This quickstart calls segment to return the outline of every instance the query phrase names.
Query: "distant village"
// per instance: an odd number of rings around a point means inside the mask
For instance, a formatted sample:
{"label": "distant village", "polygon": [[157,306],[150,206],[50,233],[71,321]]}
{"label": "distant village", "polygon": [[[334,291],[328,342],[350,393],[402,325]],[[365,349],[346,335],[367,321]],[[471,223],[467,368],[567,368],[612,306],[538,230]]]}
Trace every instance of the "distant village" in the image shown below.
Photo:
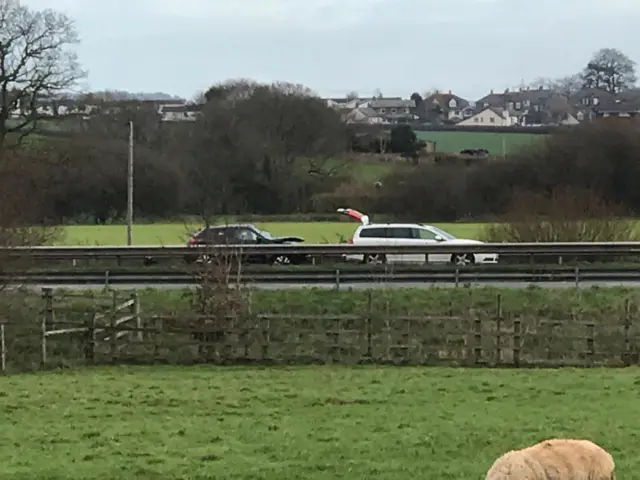
{"label": "distant village", "polygon": [[[517,89],[498,92],[492,91],[478,100],[465,99],[450,91],[444,92],[436,91],[422,97],[416,93],[409,98],[376,96],[368,98],[358,98],[352,95],[341,98],[325,98],[327,105],[339,111],[346,123],[372,125],[403,124],[473,127],[525,127],[573,125],[599,117],[635,117],[640,111],[640,89],[632,89],[616,94],[594,88],[586,88],[567,95],[551,89],[522,87]],[[202,108],[201,104],[178,98],[146,99],[95,99],[89,95],[72,99],[50,99],[40,101],[36,111],[43,117],[79,116],[87,119],[93,115],[114,113],[126,106],[146,106],[155,110],[164,122],[185,122],[197,120]],[[23,114],[19,108],[11,113],[16,118]]]}
{"label": "distant village", "polygon": [[567,96],[551,89],[523,87],[513,90],[505,90],[501,92],[490,91],[486,96],[474,101],[460,97],[451,91],[430,93],[423,98],[417,94],[413,94],[410,99],[377,97],[369,98],[337,98],[327,99],[328,105],[342,112],[344,120],[349,123],[362,124],[391,124],[406,123],[428,125],[455,125],[463,127],[525,127],[574,125],[600,117],[635,117],[640,111],[640,89],[631,89],[618,94],[613,94],[601,89],[591,88],[582,89]]}

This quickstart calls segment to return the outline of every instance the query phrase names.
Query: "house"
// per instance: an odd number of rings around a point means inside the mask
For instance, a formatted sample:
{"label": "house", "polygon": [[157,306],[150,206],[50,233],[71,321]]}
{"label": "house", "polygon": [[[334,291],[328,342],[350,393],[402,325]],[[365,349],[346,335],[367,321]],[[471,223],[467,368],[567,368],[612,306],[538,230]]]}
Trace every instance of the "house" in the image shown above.
{"label": "house", "polygon": [[407,100],[399,98],[377,98],[360,105],[362,107],[368,107],[375,111],[378,116],[384,119],[385,123],[395,124],[402,123],[408,123],[418,119],[418,116],[412,112],[416,105],[414,100]]}
{"label": "house", "polygon": [[516,116],[521,116],[531,111],[537,112],[543,110],[547,101],[556,94],[553,90],[547,89],[541,87],[537,89],[521,88],[514,91],[507,89],[502,93],[496,93],[492,90],[487,96],[483,97],[476,102],[476,106],[478,110],[490,107],[498,107],[507,109]]}
{"label": "house", "polygon": [[377,113],[373,108],[365,106],[366,107],[361,107],[355,108],[345,113],[342,117],[344,122],[351,124],[382,124],[386,123],[384,118]]}
{"label": "house", "polygon": [[612,96],[599,103],[595,110],[595,115],[598,117],[618,117],[627,118],[639,116],[640,112],[640,89],[629,89]]}
{"label": "house", "polygon": [[473,107],[468,100],[453,94],[450,90],[446,93],[440,92],[436,92],[423,99],[416,113],[424,120],[433,123],[456,123],[467,118],[470,118],[474,113]]}
{"label": "house", "polygon": [[573,125],[589,119],[593,116],[589,104],[594,102],[593,98],[594,92],[586,92],[582,95],[571,99],[553,90],[540,87],[536,89],[523,88],[513,91],[507,89],[502,93],[496,93],[492,92],[476,102],[477,111],[482,111],[491,107],[505,109],[508,113],[508,117],[515,119],[514,125],[528,126]]}
{"label": "house", "polygon": [[584,119],[584,115],[579,112],[575,113],[562,113],[556,114],[546,111],[541,111],[537,112],[531,112],[526,114],[521,120],[520,125],[530,127],[537,127],[553,125],[557,126],[560,125],[577,125]]}
{"label": "house", "polygon": [[519,118],[512,115],[508,109],[490,106],[483,109],[471,117],[461,121],[457,124],[460,126],[491,127],[508,127],[520,124],[519,123]]}
{"label": "house", "polygon": [[189,121],[193,121],[197,120],[201,112],[201,106],[197,105],[181,104],[183,105],[168,104],[158,106],[158,112],[161,117],[162,121],[168,122]]}
{"label": "house", "polygon": [[324,100],[328,106],[337,110],[351,110],[356,108],[362,103],[366,102],[366,99],[354,98],[329,98]]}
{"label": "house", "polygon": [[612,102],[615,98],[615,95],[602,89],[594,88],[584,88],[569,97],[569,100],[572,105],[584,109],[595,109],[602,103]]}

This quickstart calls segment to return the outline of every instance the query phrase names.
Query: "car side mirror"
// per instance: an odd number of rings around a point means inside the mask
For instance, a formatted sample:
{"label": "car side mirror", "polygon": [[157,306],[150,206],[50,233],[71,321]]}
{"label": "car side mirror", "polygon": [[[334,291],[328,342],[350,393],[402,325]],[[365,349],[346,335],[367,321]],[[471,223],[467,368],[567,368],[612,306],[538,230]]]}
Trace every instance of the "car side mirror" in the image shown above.
{"label": "car side mirror", "polygon": [[439,235],[437,235],[434,237],[437,242],[441,242],[444,241],[444,238]]}

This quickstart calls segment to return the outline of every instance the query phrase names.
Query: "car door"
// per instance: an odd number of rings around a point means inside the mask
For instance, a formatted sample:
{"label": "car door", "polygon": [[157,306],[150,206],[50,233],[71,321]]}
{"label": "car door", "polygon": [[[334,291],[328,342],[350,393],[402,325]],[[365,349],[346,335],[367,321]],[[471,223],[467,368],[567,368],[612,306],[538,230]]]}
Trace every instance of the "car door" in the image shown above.
{"label": "car door", "polygon": [[[416,228],[415,231],[416,236],[421,244],[426,244],[426,245],[438,243],[442,242],[444,239],[435,232],[427,228]],[[448,263],[450,255],[441,253],[439,254],[435,254],[431,253],[433,254],[428,254],[428,258],[423,257],[423,261],[427,260],[427,263]]]}
{"label": "car door", "polygon": [[[412,239],[413,235],[411,227],[395,226],[392,227],[388,227],[387,238],[387,245],[393,247],[403,245],[412,245],[413,243]],[[390,263],[404,263],[411,262],[412,255],[408,254],[399,254],[387,254],[387,261]]]}
{"label": "car door", "polygon": [[208,246],[213,245],[220,245],[225,244],[225,231],[223,228],[213,227],[209,227],[200,231],[195,237],[195,243],[199,245],[204,245]]}
{"label": "car door", "polygon": [[[354,244],[361,246],[385,246],[388,244],[387,233],[387,228],[383,227],[378,227],[370,226],[368,227],[360,227],[354,236]],[[362,255],[349,255],[348,258],[370,261]],[[368,255],[369,259],[375,258],[379,260],[379,257],[373,252]]]}
{"label": "car door", "polygon": [[[228,244],[235,245],[251,246],[259,244],[259,236],[255,231],[247,227],[234,227],[227,230],[227,236]],[[242,255],[243,260],[252,263],[264,263],[264,255]],[[240,255],[240,252],[236,253]]]}

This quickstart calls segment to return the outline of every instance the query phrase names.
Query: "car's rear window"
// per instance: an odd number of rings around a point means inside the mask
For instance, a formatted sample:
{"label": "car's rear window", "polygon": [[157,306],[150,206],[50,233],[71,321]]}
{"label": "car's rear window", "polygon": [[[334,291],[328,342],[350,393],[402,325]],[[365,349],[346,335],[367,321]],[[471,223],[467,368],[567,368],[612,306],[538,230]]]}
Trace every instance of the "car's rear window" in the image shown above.
{"label": "car's rear window", "polygon": [[387,238],[387,228],[365,228],[360,231],[359,236],[361,238]]}
{"label": "car's rear window", "polygon": [[389,229],[388,238],[410,239],[414,238],[413,233],[411,228],[403,227],[393,227]]}

